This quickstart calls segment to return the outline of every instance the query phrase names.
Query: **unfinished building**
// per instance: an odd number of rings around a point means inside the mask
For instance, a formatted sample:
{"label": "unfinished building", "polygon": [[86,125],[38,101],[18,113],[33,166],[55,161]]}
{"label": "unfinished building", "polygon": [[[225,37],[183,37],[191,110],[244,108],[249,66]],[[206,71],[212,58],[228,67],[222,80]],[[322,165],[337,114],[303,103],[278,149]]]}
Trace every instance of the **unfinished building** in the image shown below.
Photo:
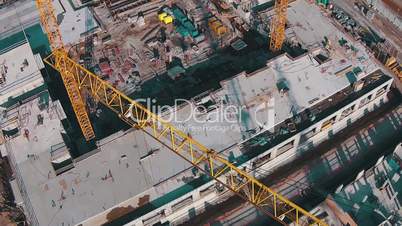
{"label": "unfinished building", "polygon": [[[393,80],[385,74],[369,59],[358,62],[340,58],[323,60],[319,50],[295,59],[283,55],[267,63],[267,67],[251,74],[243,73],[222,82],[222,89],[194,100],[192,104],[181,106],[176,113],[184,119],[194,106],[209,102],[216,106],[210,113],[226,106],[245,106],[241,112],[228,112],[231,117],[239,119],[238,114],[250,116],[231,122],[215,120],[209,117],[209,122],[189,120],[176,124],[188,129],[192,137],[227,156],[232,156],[234,162],[245,167],[251,172],[257,167],[268,171],[288,161],[298,153],[308,150],[311,144],[315,145],[328,138],[359,118],[387,101],[387,94]],[[84,157],[73,161],[73,168],[66,172],[57,174],[52,164],[50,146],[63,146],[59,140],[53,141],[57,128],[55,128],[51,139],[40,138],[32,129],[28,137],[38,136],[35,142],[39,149],[31,149],[19,148],[31,143],[25,132],[8,137],[3,147],[9,153],[19,154],[20,161],[16,161],[27,190],[20,195],[29,200],[33,225],[64,224],[100,225],[105,224],[152,225],[159,222],[179,223],[204,210],[206,203],[213,204],[221,201],[230,196],[230,192],[221,189],[213,182],[193,170],[189,165],[167,150],[164,146],[137,130],[122,131],[98,142],[98,149]],[[267,116],[274,109],[274,123],[272,126]],[[33,169],[41,174],[40,179],[31,175]],[[206,113],[198,116],[204,118],[213,116]],[[57,124],[58,118],[48,116]],[[207,128],[226,128],[225,133],[218,129]],[[255,172],[256,177],[264,176]]]}
{"label": "unfinished building", "polygon": [[38,89],[44,85],[44,80],[40,72],[40,71],[44,66],[40,55],[32,53],[30,45],[25,38],[21,41],[1,50],[0,51],[0,105],[13,105],[9,102],[15,101],[20,96],[28,92]]}
{"label": "unfinished building", "polygon": [[[317,9],[296,5],[299,9],[291,13],[289,21],[296,24],[297,13],[319,17],[310,24],[305,18],[292,28],[292,37],[311,51],[295,58],[283,54],[267,62],[265,67],[251,73],[243,72],[219,83],[221,88],[201,94],[175,108],[173,112],[167,111],[161,112],[161,117],[168,118],[175,113],[177,120],[171,122],[200,142],[228,157],[234,163],[257,178],[265,176],[258,169],[269,171],[293,159],[300,153],[304,153],[388,101],[388,93],[393,81],[369,55],[362,45],[353,40],[323,18]],[[136,129],[121,131],[96,142],[96,149],[76,159],[72,159],[63,139],[65,134],[61,122],[66,119],[58,101],[52,101],[47,92],[43,93],[6,109],[0,121],[2,135],[0,147],[2,154],[10,159],[15,177],[13,188],[17,201],[25,210],[32,225],[153,225],[161,223],[179,224],[204,211],[208,205],[222,202],[233,194],[196,170],[189,164],[169,151],[165,146]],[[117,11],[126,6],[127,1],[108,1],[108,7]],[[322,48],[321,44],[326,36],[331,42],[330,48]],[[133,10],[140,1],[130,1]],[[222,109],[230,109],[223,112],[225,121],[220,119]],[[106,63],[101,69],[110,72]],[[352,44],[357,51],[349,50]],[[197,117],[187,117],[195,112]],[[338,44],[338,40],[344,40],[343,44]]]}

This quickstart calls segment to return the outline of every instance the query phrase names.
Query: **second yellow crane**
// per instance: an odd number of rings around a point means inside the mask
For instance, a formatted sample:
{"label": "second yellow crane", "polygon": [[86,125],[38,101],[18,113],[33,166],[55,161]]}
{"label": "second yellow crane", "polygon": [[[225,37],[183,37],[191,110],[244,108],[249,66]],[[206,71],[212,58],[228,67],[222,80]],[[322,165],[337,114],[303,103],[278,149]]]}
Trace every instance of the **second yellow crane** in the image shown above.
{"label": "second yellow crane", "polygon": [[285,31],[287,18],[287,14],[288,0],[276,0],[275,2],[274,11],[275,13],[272,19],[270,29],[270,43],[269,47],[272,52],[276,52],[280,50],[285,40]]}

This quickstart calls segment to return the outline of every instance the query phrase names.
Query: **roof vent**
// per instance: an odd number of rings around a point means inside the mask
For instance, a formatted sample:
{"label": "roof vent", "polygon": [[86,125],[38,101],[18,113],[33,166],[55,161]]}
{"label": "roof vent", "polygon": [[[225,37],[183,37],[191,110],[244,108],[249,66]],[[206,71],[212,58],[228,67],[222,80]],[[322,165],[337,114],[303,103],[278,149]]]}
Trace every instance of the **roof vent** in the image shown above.
{"label": "roof vent", "polygon": [[287,93],[289,91],[289,87],[288,83],[286,79],[280,79],[276,84],[277,88],[280,93]]}

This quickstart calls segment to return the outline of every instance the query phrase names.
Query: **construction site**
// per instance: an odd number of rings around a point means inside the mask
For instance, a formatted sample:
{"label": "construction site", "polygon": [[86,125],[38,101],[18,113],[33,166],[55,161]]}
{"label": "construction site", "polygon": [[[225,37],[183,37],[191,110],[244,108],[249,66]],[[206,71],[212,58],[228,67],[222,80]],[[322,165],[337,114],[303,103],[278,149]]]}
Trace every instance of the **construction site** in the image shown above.
{"label": "construction site", "polygon": [[402,225],[402,14],[402,3],[396,0],[98,0],[70,0],[66,1],[38,0],[3,0],[0,6],[0,225],[65,226],[125,225],[136,226],[161,225],[364,225]]}

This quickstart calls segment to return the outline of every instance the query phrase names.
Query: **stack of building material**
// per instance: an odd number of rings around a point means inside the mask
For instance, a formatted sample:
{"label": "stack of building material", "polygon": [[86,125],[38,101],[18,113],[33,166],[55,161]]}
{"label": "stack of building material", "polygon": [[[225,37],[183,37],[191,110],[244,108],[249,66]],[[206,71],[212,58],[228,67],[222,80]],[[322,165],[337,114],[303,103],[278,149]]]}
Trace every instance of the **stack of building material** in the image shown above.
{"label": "stack of building material", "polygon": [[329,0],[316,0],[316,4],[326,6],[328,6],[329,2]]}
{"label": "stack of building material", "polygon": [[223,36],[228,31],[225,25],[223,25],[221,21],[214,17],[215,18],[210,19],[208,23],[209,26],[216,36],[219,37]]}
{"label": "stack of building material", "polygon": [[166,12],[162,12],[158,14],[158,17],[160,21],[166,24],[169,24],[173,22],[173,18],[170,14],[169,16]]}
{"label": "stack of building material", "polygon": [[177,26],[177,30],[180,34],[181,36],[185,37],[190,36],[193,38],[195,38],[200,35],[200,34],[195,26],[193,22],[188,19],[187,15],[185,15],[181,9],[176,6],[172,8],[172,12],[174,17],[177,22],[178,20]]}
{"label": "stack of building material", "polygon": [[107,60],[103,60],[105,61],[99,63],[100,71],[101,69],[102,74],[106,76],[110,76],[113,72],[113,70],[110,66],[110,64]]}

